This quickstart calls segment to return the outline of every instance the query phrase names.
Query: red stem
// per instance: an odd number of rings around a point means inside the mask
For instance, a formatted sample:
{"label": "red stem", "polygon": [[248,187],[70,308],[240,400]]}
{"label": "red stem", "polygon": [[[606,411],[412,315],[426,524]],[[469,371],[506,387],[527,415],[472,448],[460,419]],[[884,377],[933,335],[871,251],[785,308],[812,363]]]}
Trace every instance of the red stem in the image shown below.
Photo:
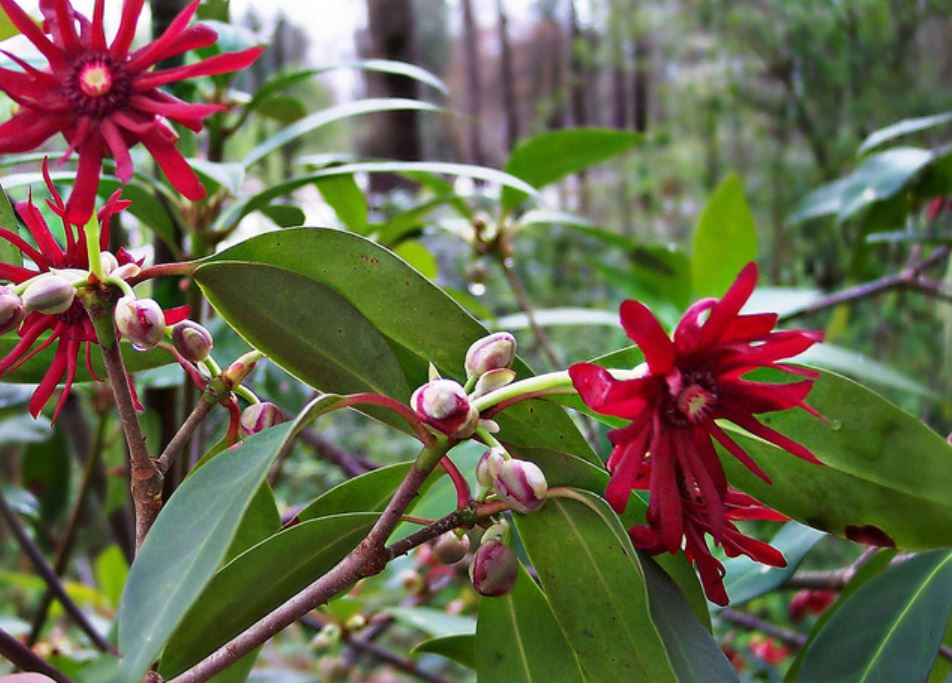
{"label": "red stem", "polygon": [[374,405],[388,409],[400,416],[411,426],[420,441],[425,445],[432,445],[434,441],[432,434],[427,430],[422,421],[412,409],[396,400],[376,393],[366,392],[347,395],[341,403],[339,407],[351,407],[359,405]]}
{"label": "red stem", "polygon": [[448,456],[444,456],[440,461],[440,465],[449,476],[452,481],[457,493],[457,508],[464,508],[468,506],[471,499],[471,493],[469,485],[465,478],[456,466]]}
{"label": "red stem", "polygon": [[145,268],[137,275],[128,279],[130,285],[134,285],[146,280],[158,277],[173,276],[178,276],[187,277],[193,275],[199,264],[194,261],[184,261],[182,262],[177,262],[158,264]]}

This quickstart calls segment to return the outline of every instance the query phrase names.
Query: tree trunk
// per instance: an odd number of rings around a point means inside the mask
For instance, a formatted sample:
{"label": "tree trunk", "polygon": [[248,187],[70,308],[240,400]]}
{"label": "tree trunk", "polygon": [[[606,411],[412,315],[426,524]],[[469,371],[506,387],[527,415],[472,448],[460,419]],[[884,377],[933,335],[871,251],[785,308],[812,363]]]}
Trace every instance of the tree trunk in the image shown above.
{"label": "tree trunk", "polygon": [[508,33],[508,18],[504,6],[504,0],[497,0],[498,26],[498,36],[500,47],[500,75],[505,123],[506,127],[506,152],[511,151],[515,146],[519,136],[519,121],[514,82],[513,59],[510,40]]}
{"label": "tree trunk", "polygon": [[465,59],[466,109],[468,118],[467,125],[467,156],[470,163],[478,165],[484,165],[485,159],[481,134],[481,103],[482,99],[479,63],[479,33],[475,22],[471,0],[462,0],[463,24],[463,43]]}

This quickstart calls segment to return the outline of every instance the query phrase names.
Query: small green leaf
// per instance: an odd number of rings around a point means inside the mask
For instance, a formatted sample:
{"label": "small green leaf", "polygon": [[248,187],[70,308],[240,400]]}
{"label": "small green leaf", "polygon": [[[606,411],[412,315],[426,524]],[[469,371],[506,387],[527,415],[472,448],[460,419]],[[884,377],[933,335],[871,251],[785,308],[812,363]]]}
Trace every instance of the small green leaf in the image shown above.
{"label": "small green leaf", "polygon": [[255,110],[261,115],[284,124],[291,124],[307,116],[308,110],[302,99],[296,97],[285,95],[275,95],[258,104]]}
{"label": "small green leaf", "polygon": [[[520,142],[512,152],[503,170],[524,180],[535,188],[541,188],[580,170],[605,161],[634,147],[642,138],[640,134],[612,129],[588,128],[574,128],[547,132]],[[503,210],[510,211],[527,198],[526,194],[507,186],[503,190],[501,202]]]}
{"label": "small green leaf", "polygon": [[432,638],[419,643],[411,649],[411,653],[431,653],[445,657],[471,669],[476,669],[475,654],[475,635],[452,635],[436,638]]}
{"label": "small green leaf", "polygon": [[378,518],[373,512],[329,516],[300,523],[271,536],[235,558],[214,576],[177,629],[162,657],[159,671],[168,679],[192,665],[324,574],[357,545]]}
{"label": "small green leaf", "polygon": [[480,598],[475,647],[476,670],[480,680],[514,683],[583,683],[583,678],[577,662],[545,596],[524,568],[520,564],[518,579],[512,591],[501,598]]}
{"label": "small green leaf", "polygon": [[556,616],[587,677],[594,681],[616,681],[657,683],[678,681],[664,645],[651,617],[643,570],[618,518],[605,502],[593,495],[580,492],[588,504],[561,498],[550,499],[541,510],[531,515],[515,517],[517,529]]}
{"label": "small green leaf", "polygon": [[731,174],[716,188],[702,211],[693,235],[691,260],[694,294],[698,297],[721,296],[734,281],[739,271],[749,262],[755,260],[757,253],[757,238],[755,221],[745,197],[743,184],[739,176]]}
{"label": "small green leaf", "polygon": [[767,593],[782,585],[795,571],[806,554],[825,534],[809,527],[790,522],[778,531],[769,543],[782,553],[787,562],[787,567],[768,567],[745,556],[728,559],[724,564],[726,572],[724,584],[732,606],[738,605]]}
{"label": "small green leaf", "polygon": [[922,681],[927,677],[934,660],[952,610],[952,552],[934,551],[920,555],[890,568],[864,585],[833,615],[808,648],[798,675],[798,681],[836,680],[846,683],[862,683],[902,681]]}
{"label": "small green leaf", "polygon": [[332,207],[343,225],[361,235],[366,233],[368,208],[364,194],[355,181],[353,175],[335,175],[319,181],[315,184],[325,201]]}
{"label": "small green leaf", "polygon": [[97,556],[93,565],[93,572],[99,591],[107,597],[111,606],[115,607],[119,605],[129,569],[126,559],[118,545],[111,544]]}
{"label": "small green leaf", "polygon": [[437,609],[425,607],[389,607],[386,611],[399,621],[423,632],[432,637],[442,637],[462,635],[473,635],[476,631],[476,622],[473,618],[449,613]]}
{"label": "small green leaf", "polygon": [[283,204],[272,204],[264,208],[260,211],[280,227],[284,228],[302,226],[305,221],[305,212],[296,206]]}
{"label": "small green leaf", "polygon": [[875,131],[867,136],[859,147],[858,153],[861,157],[871,150],[899,137],[910,135],[947,124],[952,122],[952,111],[935,115],[905,119]]}
{"label": "small green leaf", "polygon": [[411,467],[413,462],[406,462],[379,468],[345,481],[327,491],[302,509],[297,516],[301,521],[349,512],[361,512],[382,511]]}
{"label": "small green leaf", "polygon": [[140,550],[130,572],[119,609],[119,646],[122,653],[120,680],[140,680],[217,569],[252,498],[266,476],[271,464],[292,430],[293,423],[286,423],[251,436],[239,445],[215,458],[185,480],[172,496],[156,520]]}

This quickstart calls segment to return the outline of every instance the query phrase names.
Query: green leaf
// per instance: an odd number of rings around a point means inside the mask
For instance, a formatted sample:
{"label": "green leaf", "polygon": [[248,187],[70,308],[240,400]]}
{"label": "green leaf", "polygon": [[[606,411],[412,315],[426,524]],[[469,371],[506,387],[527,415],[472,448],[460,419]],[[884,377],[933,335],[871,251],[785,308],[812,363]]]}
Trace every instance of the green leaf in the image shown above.
{"label": "green leaf", "polygon": [[514,683],[583,683],[583,678],[577,662],[545,596],[524,568],[520,564],[518,579],[512,591],[501,598],[480,598],[475,647],[476,670],[480,680]]}
{"label": "green leaf", "polygon": [[[543,327],[558,326],[599,326],[618,327],[618,314],[613,312],[579,308],[555,308],[553,309],[538,309],[533,312],[536,322]],[[492,329],[509,330],[528,329],[531,325],[525,313],[515,313],[498,318],[489,325]]]}
{"label": "green leaf", "polygon": [[265,215],[277,225],[282,228],[295,227],[303,225],[305,221],[305,214],[303,210],[296,206],[283,204],[273,204],[263,208],[261,212]]}
{"label": "green leaf", "polygon": [[190,166],[206,181],[212,181],[213,186],[219,186],[227,191],[230,196],[240,196],[242,184],[245,178],[245,168],[242,164],[234,162],[214,162],[201,158],[191,158],[187,160]]}
{"label": "green leaf", "polygon": [[329,570],[359,543],[379,516],[373,513],[354,513],[324,517],[299,523],[264,540],[237,557],[216,574],[183,620],[162,656],[160,671],[167,680],[192,665],[294,595]]}
{"label": "green leaf", "polygon": [[[503,170],[524,180],[535,188],[540,188],[588,167],[605,161],[634,147],[642,138],[641,134],[612,129],[588,128],[576,128],[546,132],[523,141],[513,150]],[[525,193],[506,187],[503,191],[501,201],[503,210],[510,211],[527,198]]]}
{"label": "green leaf", "polygon": [[6,40],[20,33],[19,29],[12,22],[5,12],[0,12],[0,41]]}
{"label": "green leaf", "polygon": [[475,654],[475,635],[452,635],[436,638],[432,638],[419,643],[410,650],[411,654],[420,653],[431,653],[445,657],[471,669],[476,669]]}
{"label": "green leaf", "polygon": [[316,182],[316,186],[325,200],[334,210],[341,222],[348,228],[360,234],[366,234],[368,209],[365,197],[355,181],[353,175],[335,175]]}
{"label": "green leaf", "polygon": [[739,271],[749,262],[755,260],[757,253],[757,238],[755,221],[745,197],[743,184],[739,176],[731,174],[716,188],[702,211],[693,235],[691,260],[694,294],[698,297],[721,296],[734,281]]}
{"label": "green leaf", "polygon": [[723,563],[726,571],[724,584],[732,606],[736,606],[767,593],[782,585],[795,571],[806,554],[825,534],[809,527],[792,522],[785,524],[771,539],[770,544],[782,553],[787,562],[787,567],[768,567],[745,556],[732,557]]}
{"label": "green leaf", "polygon": [[[15,212],[2,186],[0,186],[0,227],[5,228],[16,234],[18,233],[18,225]],[[12,244],[4,240],[0,240],[0,263],[5,263],[15,265],[22,265],[22,255],[18,249]],[[3,40],[3,34],[4,30],[3,21],[6,17],[5,13],[0,19],[0,40]]]}
{"label": "green leaf", "polygon": [[285,95],[274,95],[257,105],[256,111],[261,115],[284,124],[291,124],[307,116],[308,110],[302,99],[296,97]]}
{"label": "green leaf", "polygon": [[246,550],[279,531],[281,527],[281,518],[273,492],[267,481],[261,485],[251,501],[245,513],[226,554],[224,561],[228,562]]}
{"label": "green leaf", "polygon": [[361,512],[382,511],[411,467],[413,462],[405,462],[379,468],[345,481],[327,491],[302,509],[296,516],[302,521],[332,515],[350,512]]}
{"label": "green leaf", "polygon": [[[231,277],[217,277],[214,289],[233,303],[248,339],[260,339],[276,362],[285,367],[307,363],[299,369],[303,378],[312,373],[313,357],[304,358],[289,340],[281,341],[271,320],[275,310],[290,308],[298,319],[317,309],[312,299],[301,295],[278,301],[273,295],[260,304],[247,305],[267,290],[264,277],[271,278],[271,271],[292,272],[331,293],[336,292],[371,323],[398,357],[405,378],[403,386],[381,387],[394,398],[404,401],[409,398],[410,389],[427,381],[427,362],[433,362],[445,376],[463,381],[463,361],[470,344],[488,331],[439,288],[385,248],[355,234],[339,230],[300,228],[255,237],[229,248],[206,260],[195,275],[204,288],[208,269],[222,262],[248,262],[246,267],[233,266],[231,272],[242,272],[242,282],[234,282]],[[572,452],[593,461],[599,461],[561,406],[541,401],[527,401],[496,416],[508,441]],[[376,357],[368,356],[359,364],[360,372],[372,372],[377,383],[391,371],[374,365]],[[521,377],[531,374],[525,364],[518,360],[514,367]],[[258,309],[260,305],[268,309],[251,316],[239,309],[246,307]],[[350,342],[351,351],[362,348],[363,340]],[[236,295],[232,290],[248,291],[251,295]],[[259,270],[265,266],[255,264],[271,264],[271,270]],[[275,354],[275,350],[288,354],[288,358]],[[288,333],[300,337],[299,330]]]}
{"label": "green leaf", "polygon": [[129,570],[124,554],[118,545],[111,544],[97,556],[93,565],[93,571],[97,586],[100,592],[107,597],[111,606],[115,607],[119,605],[123,589]]}
{"label": "green leaf", "polygon": [[875,681],[922,681],[928,676],[952,610],[952,552],[935,551],[920,555],[890,568],[864,585],[833,615],[805,653],[798,677],[798,681],[834,680],[846,683],[871,683]]}
{"label": "green leaf", "polygon": [[594,681],[616,681],[657,683],[678,681],[661,638],[651,619],[643,570],[620,522],[606,503],[594,495],[580,492],[586,503],[560,498],[550,499],[541,510],[531,515],[515,517],[517,529],[556,616],[587,677]]}
{"label": "green leaf", "polygon": [[894,389],[929,398],[936,398],[936,394],[931,389],[883,363],[845,348],[831,344],[821,343],[813,346],[796,358],[797,362],[813,365],[844,374],[858,380],[883,387]]}
{"label": "green leaf", "polygon": [[23,487],[35,493],[39,503],[41,519],[49,526],[54,526],[59,518],[66,512],[69,505],[72,468],[69,446],[62,427],[52,429],[46,420],[35,422],[28,414],[20,413],[0,421],[0,443],[11,442],[25,442],[29,444],[24,451],[21,465],[20,482]]}
{"label": "green leaf", "polygon": [[432,637],[444,637],[462,635],[473,635],[476,631],[476,621],[471,617],[462,616],[427,607],[389,607],[386,611],[399,621],[423,632]]}
{"label": "green leaf", "polygon": [[424,171],[477,179],[519,189],[538,197],[536,191],[522,180],[503,172],[486,167],[444,162],[383,161],[351,163],[328,167],[307,175],[293,178],[273,186],[241,202],[237,202],[219,216],[214,225],[218,231],[235,226],[242,217],[269,204],[275,198],[287,195],[299,188],[333,176],[361,173],[392,173],[409,174]]}
{"label": "green leaf", "polygon": [[371,98],[335,105],[309,115],[282,129],[254,148],[242,162],[245,167],[249,167],[290,142],[327,124],[359,115],[382,112],[406,110],[425,111],[442,111],[441,107],[423,101],[398,98]]}
{"label": "green leaf", "polygon": [[[15,414],[0,420],[0,445],[19,443],[20,444],[38,444],[49,440],[53,433],[49,420],[42,416],[35,419],[26,414]],[[65,449],[65,444],[59,436],[56,442],[60,444],[60,450]]]}
{"label": "green leaf", "polygon": [[265,353],[286,370],[315,388],[342,393],[370,391],[402,398],[409,397],[410,391],[397,360],[384,338],[355,307],[331,288],[292,271],[258,263],[232,262],[211,262],[199,267],[194,276],[211,305],[249,344]]}
{"label": "green leaf", "polygon": [[817,419],[798,409],[757,416],[765,424],[809,448],[826,466],[809,463],[765,442],[731,429],[731,435],[774,481],[772,485],[766,484],[723,450],[720,455],[731,482],[772,508],[815,528],[852,539],[915,549],[952,546],[952,500],[947,493],[952,489],[952,447],[924,423],[852,380],[823,370],[806,400],[827,419]]}
{"label": "green leaf", "polygon": [[897,138],[917,133],[952,122],[952,111],[939,114],[928,116],[905,119],[875,131],[866,137],[858,149],[858,153],[861,157],[871,150]]}
{"label": "green leaf", "polygon": [[438,275],[438,262],[435,256],[420,242],[416,240],[404,240],[393,248],[394,253],[402,258],[425,277],[431,280],[436,280]]}
{"label": "green leaf", "polygon": [[652,618],[662,638],[680,683],[735,683],[739,681],[736,672],[713,637],[695,617],[689,604],[675,583],[649,558],[642,553],[641,557],[650,600]]}
{"label": "green leaf", "polygon": [[293,423],[286,423],[254,435],[210,461],[182,483],[169,500],[153,525],[132,566],[119,608],[119,646],[121,653],[121,680],[140,680],[213,575],[225,555],[244,513],[267,474],[271,464],[292,430]]}

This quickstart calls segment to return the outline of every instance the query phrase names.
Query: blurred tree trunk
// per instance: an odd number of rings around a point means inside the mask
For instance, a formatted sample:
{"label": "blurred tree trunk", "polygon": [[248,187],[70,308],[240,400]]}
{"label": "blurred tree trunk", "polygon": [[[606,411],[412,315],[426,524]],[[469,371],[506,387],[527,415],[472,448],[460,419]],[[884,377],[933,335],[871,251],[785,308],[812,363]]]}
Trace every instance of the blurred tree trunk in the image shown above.
{"label": "blurred tree trunk", "polygon": [[635,43],[634,52],[635,64],[632,85],[632,100],[634,129],[639,132],[647,132],[649,115],[649,91],[651,48],[650,39],[645,35],[641,35]]}
{"label": "blurred tree trunk", "polygon": [[[359,41],[358,50],[362,57],[387,59],[415,63],[413,0],[367,0],[367,27],[366,40]],[[415,160],[420,158],[420,142],[417,113],[413,111],[394,111],[375,115],[371,118],[369,134],[360,141],[361,152],[368,156],[402,160]],[[365,72],[367,90],[370,97],[417,99],[417,84],[415,80],[395,75]],[[371,174],[370,183],[372,192],[386,192],[398,186],[410,186],[409,182],[397,175]]]}
{"label": "blurred tree trunk", "polygon": [[479,33],[475,22],[471,0],[462,0],[463,26],[463,46],[465,58],[466,106],[467,118],[467,159],[471,164],[484,165],[485,161],[481,131],[481,102],[482,98],[480,78],[479,57]]}
{"label": "blurred tree trunk", "polygon": [[[573,124],[577,127],[585,127],[588,123],[586,108],[586,99],[585,38],[582,33],[578,18],[577,8],[575,0],[569,0],[569,32],[570,37],[569,66],[569,94],[571,106]],[[590,196],[587,171],[583,170],[576,174],[578,184],[578,209],[583,215],[588,213]]]}
{"label": "blurred tree trunk", "polygon": [[551,78],[548,91],[551,109],[546,126],[552,130],[560,129],[564,126],[563,89],[563,57],[564,49],[561,29],[558,22],[551,17],[547,20],[551,26],[551,48],[548,52],[551,60]]}
{"label": "blurred tree trunk", "polygon": [[503,0],[497,0],[498,28],[498,35],[500,50],[500,77],[502,88],[502,96],[505,122],[506,126],[506,152],[511,151],[515,146],[519,136],[519,122],[514,80],[513,56],[508,31],[508,19]]}
{"label": "blurred tree trunk", "polygon": [[[625,32],[627,3],[613,3],[609,9],[607,30],[610,40],[610,58],[609,62],[611,95],[611,125],[618,130],[627,130],[629,119],[627,84],[629,78],[627,61]],[[618,195],[620,223],[623,233],[631,235],[634,229],[633,218],[627,173],[627,165],[623,159],[616,163],[616,170],[618,174]]]}

